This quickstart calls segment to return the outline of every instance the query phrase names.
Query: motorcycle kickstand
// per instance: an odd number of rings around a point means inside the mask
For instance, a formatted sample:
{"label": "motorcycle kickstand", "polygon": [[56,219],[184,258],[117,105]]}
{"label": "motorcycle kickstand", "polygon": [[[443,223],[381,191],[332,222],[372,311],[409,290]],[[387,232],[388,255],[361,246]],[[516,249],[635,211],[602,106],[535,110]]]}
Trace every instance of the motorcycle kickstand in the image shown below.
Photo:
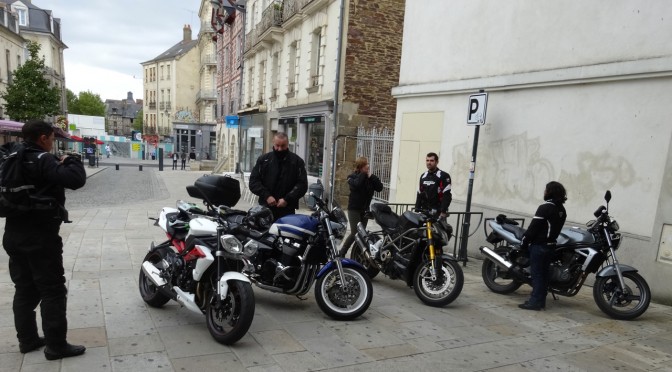
{"label": "motorcycle kickstand", "polygon": [[299,295],[294,296],[300,300],[304,301],[308,299],[307,297],[302,297]]}

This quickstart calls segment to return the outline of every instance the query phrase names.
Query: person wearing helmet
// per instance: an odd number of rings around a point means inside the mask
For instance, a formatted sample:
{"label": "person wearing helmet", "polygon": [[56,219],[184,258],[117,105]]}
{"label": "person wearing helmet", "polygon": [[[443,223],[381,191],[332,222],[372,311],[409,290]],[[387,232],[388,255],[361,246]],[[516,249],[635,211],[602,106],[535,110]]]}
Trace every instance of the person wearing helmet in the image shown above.
{"label": "person wearing helmet", "polygon": [[278,132],[273,136],[273,150],[260,156],[257,160],[249,179],[249,189],[259,197],[258,201],[260,205],[267,206],[271,211],[276,220],[287,215],[294,214],[299,205],[299,201],[308,190],[307,174],[304,161],[297,155],[289,151],[289,141],[286,133]]}

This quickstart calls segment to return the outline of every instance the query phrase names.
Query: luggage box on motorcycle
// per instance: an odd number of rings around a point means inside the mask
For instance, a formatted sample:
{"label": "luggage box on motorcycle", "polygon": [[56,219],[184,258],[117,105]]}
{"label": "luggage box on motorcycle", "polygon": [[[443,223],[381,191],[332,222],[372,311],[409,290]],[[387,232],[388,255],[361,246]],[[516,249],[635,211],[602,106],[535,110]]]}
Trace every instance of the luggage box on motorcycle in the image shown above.
{"label": "luggage box on motorcycle", "polygon": [[240,184],[238,180],[227,176],[205,175],[200,177],[195,181],[194,186],[199,190],[205,201],[214,206],[224,205],[230,207],[235,206],[241,197]]}

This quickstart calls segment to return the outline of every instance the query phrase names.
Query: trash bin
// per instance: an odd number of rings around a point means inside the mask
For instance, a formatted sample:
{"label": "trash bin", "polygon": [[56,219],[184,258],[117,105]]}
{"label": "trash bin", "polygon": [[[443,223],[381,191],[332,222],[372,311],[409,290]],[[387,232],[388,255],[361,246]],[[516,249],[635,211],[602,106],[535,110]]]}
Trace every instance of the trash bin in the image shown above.
{"label": "trash bin", "polygon": [[312,193],[316,196],[320,198],[322,198],[324,190],[324,188],[322,184],[320,179],[317,179],[317,182],[310,185],[309,184],[308,191],[308,195],[306,201],[306,203],[307,207],[311,209],[315,209],[316,206],[316,202],[313,196],[309,195]]}

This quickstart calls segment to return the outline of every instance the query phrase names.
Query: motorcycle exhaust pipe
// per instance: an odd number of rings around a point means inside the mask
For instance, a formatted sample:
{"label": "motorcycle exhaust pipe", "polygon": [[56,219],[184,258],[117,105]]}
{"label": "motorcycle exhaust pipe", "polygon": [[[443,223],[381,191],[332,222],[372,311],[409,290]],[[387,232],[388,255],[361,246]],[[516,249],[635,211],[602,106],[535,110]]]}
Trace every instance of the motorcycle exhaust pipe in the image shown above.
{"label": "motorcycle exhaust pipe", "polygon": [[150,262],[145,260],[142,265],[142,269],[144,273],[152,282],[156,287],[162,287],[168,283],[159,275],[160,271],[157,267]]}
{"label": "motorcycle exhaust pipe", "polygon": [[491,249],[490,248],[485,246],[482,246],[479,248],[482,254],[483,254],[494,262],[499,266],[504,269],[509,270],[512,268],[513,264],[502,257],[496,253]]}

